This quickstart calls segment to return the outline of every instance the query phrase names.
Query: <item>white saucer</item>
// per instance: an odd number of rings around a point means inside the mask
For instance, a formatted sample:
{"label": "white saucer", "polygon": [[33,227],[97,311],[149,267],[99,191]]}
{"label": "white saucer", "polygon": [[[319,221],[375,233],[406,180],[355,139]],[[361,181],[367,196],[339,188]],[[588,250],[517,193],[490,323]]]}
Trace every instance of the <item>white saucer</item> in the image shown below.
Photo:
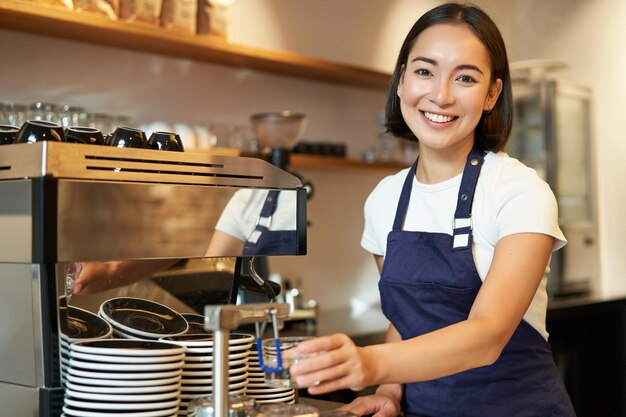
{"label": "white saucer", "polygon": [[[182,379],[183,386],[206,385],[212,385],[214,379],[210,378],[195,378],[191,379]],[[229,382],[235,382],[244,380],[248,381],[247,374],[243,373],[244,374],[238,374],[234,376],[228,378]]]}
{"label": "white saucer", "polygon": [[149,338],[144,336],[138,335],[134,335],[128,332],[124,332],[117,329],[117,328],[113,327],[113,336],[116,338],[120,339],[137,340],[155,340],[157,339]]}
{"label": "white saucer", "polygon": [[259,400],[278,399],[291,399],[296,395],[292,389],[290,392],[275,393],[267,394],[256,394],[250,393],[246,395],[250,397]]}
{"label": "white saucer", "polygon": [[[65,404],[77,408],[89,410],[105,410],[110,411],[121,410],[125,411],[142,410],[159,410],[170,409],[174,407],[177,407],[180,402],[178,398],[168,401],[141,403],[129,403],[107,402],[106,403],[90,401],[81,401],[73,399],[74,398],[65,397]],[[111,414],[107,414],[107,417],[111,417]]]}
{"label": "white saucer", "polygon": [[247,387],[246,392],[257,395],[267,394],[286,393],[294,391],[292,388],[273,388],[265,386],[263,387],[259,387],[255,385],[248,383]]}
{"label": "white saucer", "polygon": [[267,385],[264,378],[258,379],[260,378],[250,378],[248,375],[248,380],[249,386],[250,384],[252,388],[274,388]]}
{"label": "white saucer", "polygon": [[287,400],[280,399],[278,400],[255,400],[257,404],[265,404],[278,403],[295,404],[295,397]]}
{"label": "white saucer", "polygon": [[[186,347],[186,352],[193,354],[200,354],[211,355],[215,352],[213,347],[204,347],[196,345],[192,346],[177,342],[170,342],[181,346]],[[249,345],[238,345],[234,346],[229,346],[228,351],[229,355],[236,354],[248,356],[249,349]]]}
{"label": "white saucer", "polygon": [[149,380],[179,376],[182,374],[182,369],[178,369],[158,372],[124,372],[86,371],[70,367],[68,370],[68,374],[86,378],[103,379],[126,380]]}
{"label": "white saucer", "polygon": [[91,400],[99,402],[133,403],[138,403],[145,402],[143,403],[165,401],[173,398],[177,398],[180,392],[177,388],[171,391],[163,393],[143,394],[104,394],[71,390],[68,386],[65,391],[66,395],[73,399],[84,400]]}
{"label": "white saucer", "polygon": [[251,398],[255,399],[256,403],[260,404],[267,403],[276,403],[287,402],[291,401],[295,399],[295,394],[291,394],[291,395],[283,397],[272,398],[260,399],[253,395],[247,395]]}
{"label": "white saucer", "polygon": [[[125,417],[168,417],[176,415],[179,406],[169,408],[149,411],[145,411],[127,412],[122,415]],[[79,410],[71,406],[65,405],[63,411],[67,417],[112,417],[111,413],[104,411]]]}
{"label": "white saucer", "polygon": [[121,356],[163,356],[178,355],[185,352],[185,348],[171,343],[160,341],[137,340],[121,339],[103,339],[101,340],[94,340],[77,342],[70,344],[70,351],[94,354]]}
{"label": "white saucer", "polygon": [[[212,350],[207,352],[205,349],[187,348],[186,353],[187,357],[193,356],[212,357],[214,356]],[[247,356],[247,351],[243,351],[241,352],[229,352],[228,356],[229,360],[240,359],[244,359],[249,360]]]}
{"label": "white saucer", "polygon": [[[198,346],[213,347],[213,339],[212,335],[202,335],[186,334],[186,335],[163,337],[159,339],[169,343],[183,343],[188,346]],[[252,346],[254,339],[252,335],[241,333],[230,333],[229,338],[229,347],[235,347],[232,345],[247,345]]]}
{"label": "white saucer", "polygon": [[[181,393],[185,393],[188,394],[194,392],[213,392],[212,384],[202,385],[197,386],[183,385],[181,387]],[[235,382],[229,383],[228,390],[235,390],[246,387],[247,381],[243,380],[245,381]]]}
{"label": "white saucer", "polygon": [[[206,360],[206,356],[197,357],[186,355],[185,358],[185,365],[203,364],[207,367],[212,368],[213,364],[213,358],[210,360]],[[229,359],[229,367],[235,367],[239,365],[243,365],[248,363],[247,358],[243,358]],[[202,360],[195,360],[199,358],[202,358]]]}
{"label": "white saucer", "polygon": [[68,381],[77,384],[88,385],[96,387],[107,387],[107,389],[114,387],[139,387],[162,386],[180,383],[182,376],[182,371],[178,375],[167,378],[144,379],[132,380],[126,380],[106,379],[86,378],[70,374],[66,375]]}
{"label": "white saucer", "polygon": [[[242,388],[245,388],[247,384],[247,380],[242,380],[244,381],[237,381],[229,382],[228,386],[229,390],[234,390]],[[196,389],[192,386],[186,385],[183,387],[185,388],[181,387],[181,393],[189,388],[190,388],[189,391],[197,391],[201,389]],[[209,386],[209,390],[213,391],[212,390],[212,386]]]}
{"label": "white saucer", "polygon": [[145,299],[129,297],[116,297],[108,300],[101,304],[98,314],[113,326],[124,331],[128,330],[133,335],[137,335],[152,338],[158,338],[168,336],[174,336],[186,333],[189,327],[187,321],[178,313],[169,307],[159,303]]}
{"label": "white saucer", "polygon": [[[212,375],[212,369],[201,371],[194,370],[194,371],[183,369],[182,371],[183,379],[188,378],[200,377],[204,377],[207,375]],[[230,376],[231,375],[240,373],[243,371],[247,370],[247,366],[242,367],[234,368],[229,368],[228,372]]]}
{"label": "white saucer", "polygon": [[[183,369],[187,369],[191,370],[196,369],[213,369],[213,362],[203,362],[185,361],[184,366],[183,364]],[[229,368],[233,368],[241,365],[245,365],[247,361],[244,357],[243,359],[228,361]]]}
{"label": "white saucer", "polygon": [[144,394],[149,394],[174,391],[179,390],[181,386],[181,382],[179,381],[173,384],[165,385],[142,386],[130,387],[123,387],[99,386],[79,384],[69,381],[66,384],[67,390],[93,393],[96,394],[121,394],[125,395]]}
{"label": "white saucer", "polygon": [[83,360],[95,362],[118,363],[151,364],[164,363],[184,360],[185,354],[183,353],[175,355],[161,356],[125,356],[94,354],[75,351],[70,351],[70,358],[82,359]]}
{"label": "white saucer", "polygon": [[[212,391],[207,391],[203,393],[183,394],[182,392],[180,395],[181,400],[181,404],[185,402],[189,403],[189,400],[200,397],[205,396],[212,395]],[[229,390],[228,393],[230,395],[243,395],[245,391],[245,388],[242,388],[234,390]]]}
{"label": "white saucer", "polygon": [[107,321],[95,314],[87,310],[73,306],[67,306],[60,309],[66,308],[66,313],[67,321],[60,321],[61,339],[67,342],[94,339],[102,339],[110,337],[112,333],[112,328]]}
{"label": "white saucer", "polygon": [[85,370],[117,371],[126,372],[139,372],[162,371],[181,369],[184,364],[184,361],[171,362],[160,364],[119,364],[101,363],[81,361],[71,358],[69,364],[70,368],[77,368]]}

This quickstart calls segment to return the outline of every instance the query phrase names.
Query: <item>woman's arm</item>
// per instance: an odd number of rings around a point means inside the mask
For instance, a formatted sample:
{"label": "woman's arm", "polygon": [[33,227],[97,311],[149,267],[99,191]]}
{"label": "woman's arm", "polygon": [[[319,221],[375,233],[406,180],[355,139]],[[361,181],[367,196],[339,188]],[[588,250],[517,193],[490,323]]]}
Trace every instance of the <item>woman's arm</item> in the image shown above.
{"label": "woman's arm", "polygon": [[431,380],[493,363],[498,357],[522,319],[536,292],[545,271],[553,245],[553,237],[535,233],[520,233],[504,237],[497,243],[491,267],[466,320],[412,339],[352,349],[345,349],[345,342],[342,337],[332,336],[317,338],[298,347],[301,353],[316,352],[320,354],[293,367],[292,373],[298,375],[298,382],[304,385],[316,381],[324,381],[314,393],[322,393],[344,388],[361,389],[367,385],[394,383],[404,383]]}
{"label": "woman's arm", "polygon": [[[91,294],[132,284],[142,280],[150,278],[156,273],[164,270],[175,264],[180,259],[167,259],[163,260],[157,260],[93,262],[82,263],[82,269],[78,275],[73,286],[73,294]],[[216,230],[208,248],[205,256],[237,256],[242,254],[244,242],[226,233]]]}
{"label": "woman's arm", "polygon": [[145,279],[151,278],[154,274],[170,267],[180,260],[176,259],[165,259],[163,260],[120,261],[98,262],[87,262],[82,264],[82,268],[73,285],[73,293],[78,294],[91,294],[132,284]]}
{"label": "woman's arm", "polygon": [[242,256],[244,245],[243,241],[227,233],[220,230],[215,230],[206,252],[205,256],[219,256],[223,257],[230,256]]}

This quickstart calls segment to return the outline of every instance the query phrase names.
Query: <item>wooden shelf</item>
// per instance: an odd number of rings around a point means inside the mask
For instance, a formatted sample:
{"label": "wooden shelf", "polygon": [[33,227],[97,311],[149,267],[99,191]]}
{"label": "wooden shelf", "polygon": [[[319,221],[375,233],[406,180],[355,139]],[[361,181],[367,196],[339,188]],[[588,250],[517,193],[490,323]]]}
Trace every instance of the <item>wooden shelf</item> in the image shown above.
{"label": "wooden shelf", "polygon": [[404,169],[408,166],[398,162],[378,162],[370,163],[359,160],[325,156],[298,154],[291,154],[291,167],[295,169],[320,169],[324,170],[333,169],[375,169],[398,170]]}
{"label": "wooden shelf", "polygon": [[[289,168],[298,169],[342,170],[347,169],[371,169],[400,170],[408,167],[411,164],[405,164],[398,162],[378,162],[370,163],[360,160],[328,156],[291,153]],[[255,157],[262,158],[260,154],[242,153],[238,149],[230,148],[213,148],[209,149],[187,149],[186,152],[207,153],[215,155]]]}
{"label": "wooden shelf", "polygon": [[0,0],[0,27],[20,31],[79,41],[177,57],[288,76],[378,90],[387,89],[390,78],[389,74],[358,67],[287,53],[258,49],[229,43],[221,38],[210,35],[195,35],[172,32],[161,28],[112,20],[103,15],[83,12],[71,11],[63,7],[25,0]]}

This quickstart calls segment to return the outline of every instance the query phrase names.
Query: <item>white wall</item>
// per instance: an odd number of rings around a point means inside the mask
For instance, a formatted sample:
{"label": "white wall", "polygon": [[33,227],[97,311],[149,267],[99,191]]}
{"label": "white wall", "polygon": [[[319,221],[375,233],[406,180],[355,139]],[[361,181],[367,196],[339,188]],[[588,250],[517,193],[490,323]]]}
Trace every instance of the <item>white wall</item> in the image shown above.
{"label": "white wall", "polygon": [[[93,110],[130,114],[137,123],[158,119],[170,122],[206,123],[212,121],[245,122],[250,114],[258,111],[290,109],[307,113],[310,119],[306,139],[347,142],[350,157],[359,157],[363,149],[377,144],[376,127],[373,114],[384,107],[385,93],[238,70],[207,64],[0,30],[0,56],[6,57],[0,75],[0,101],[30,102],[41,99],[82,105]],[[620,42],[625,38],[626,5],[620,0],[519,0],[511,1],[486,0],[478,2],[491,13],[502,29],[512,59],[559,58],[569,62],[572,69],[562,74],[565,79],[592,87],[595,95],[594,110],[595,139],[598,151],[598,183],[603,271],[602,290],[606,293],[626,293],[626,282],[621,275],[626,268],[622,235],[626,235],[626,219],[620,214],[626,207],[626,197],[621,193],[626,167],[620,160],[626,146],[620,123],[620,112],[626,92],[626,63]],[[235,42],[267,48],[284,50],[386,71],[392,69],[397,52],[406,32],[417,17],[439,1],[427,0],[239,0],[235,3],[231,39]],[[275,264],[288,276],[301,279],[307,297],[318,298],[326,308],[344,305],[353,297],[358,302],[371,303],[377,299],[375,268],[370,258],[358,245],[362,224],[362,204],[369,190],[385,172],[374,170],[363,174],[307,170],[304,174],[315,182],[318,194],[310,203],[309,211],[313,225],[310,232],[310,255],[301,259],[280,259]]]}

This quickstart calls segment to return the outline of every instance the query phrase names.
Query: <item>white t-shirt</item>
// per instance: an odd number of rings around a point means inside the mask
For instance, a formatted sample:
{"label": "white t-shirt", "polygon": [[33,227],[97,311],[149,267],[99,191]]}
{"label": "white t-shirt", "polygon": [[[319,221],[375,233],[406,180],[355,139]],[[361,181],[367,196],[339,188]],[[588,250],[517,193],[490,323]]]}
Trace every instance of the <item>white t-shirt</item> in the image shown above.
{"label": "white t-shirt", "polygon": [[[264,205],[268,194],[268,190],[260,189],[243,189],[235,192],[227,204],[216,225],[216,229],[229,234],[245,242],[252,234],[255,229],[259,216]],[[276,210],[269,225],[269,230],[296,230],[296,191],[288,190],[283,190],[278,195],[278,200]],[[268,225],[264,221],[263,225]]]}
{"label": "white t-shirt", "polygon": [[[547,234],[555,238],[553,250],[561,248],[567,242],[558,224],[557,202],[550,188],[534,171],[503,152],[498,153],[488,152],[485,157],[475,192],[471,222],[473,237],[473,255],[479,277],[484,281],[491,264],[496,244],[500,238],[512,234],[526,232]],[[435,184],[421,184],[414,177],[411,195],[403,230],[452,234],[454,216],[462,174],[449,180]],[[392,229],[399,198],[409,167],[394,175],[384,178],[370,194],[364,206],[365,224],[361,244],[364,249],[376,255],[386,255],[387,236]],[[531,325],[547,340],[548,334],[545,328],[547,304],[546,279],[545,275],[523,319]]]}

